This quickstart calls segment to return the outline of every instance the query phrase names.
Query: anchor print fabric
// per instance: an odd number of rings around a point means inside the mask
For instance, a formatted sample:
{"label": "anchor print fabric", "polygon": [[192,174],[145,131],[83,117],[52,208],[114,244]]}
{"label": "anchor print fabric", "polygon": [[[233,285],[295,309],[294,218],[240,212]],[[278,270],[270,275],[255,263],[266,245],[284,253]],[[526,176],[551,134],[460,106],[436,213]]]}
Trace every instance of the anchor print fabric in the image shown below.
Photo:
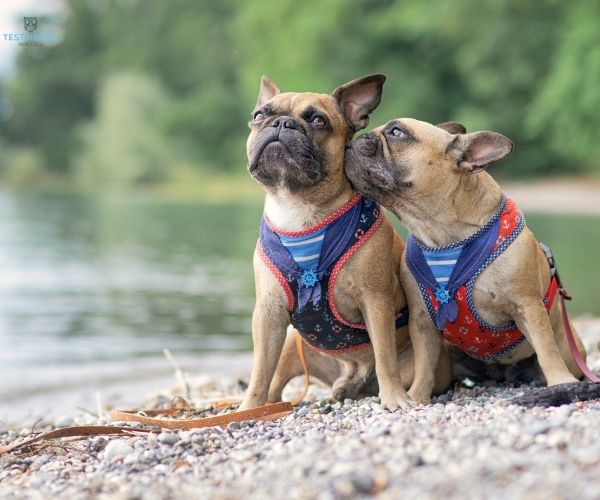
{"label": "anchor print fabric", "polygon": [[[357,195],[340,209],[317,225],[299,232],[285,232],[276,228],[263,216],[258,249],[262,259],[279,281],[288,297],[292,325],[297,329],[310,347],[324,352],[337,353],[352,351],[366,347],[371,344],[365,324],[348,322],[338,313],[333,294],[335,281],[340,271],[351,256],[373,233],[382,221],[383,215],[381,208],[374,201]],[[284,242],[297,241],[301,238],[308,240],[324,234],[318,267],[307,270],[301,267]],[[406,324],[408,314],[406,310],[397,315],[397,327]],[[314,272],[314,279],[307,279],[307,272]]]}

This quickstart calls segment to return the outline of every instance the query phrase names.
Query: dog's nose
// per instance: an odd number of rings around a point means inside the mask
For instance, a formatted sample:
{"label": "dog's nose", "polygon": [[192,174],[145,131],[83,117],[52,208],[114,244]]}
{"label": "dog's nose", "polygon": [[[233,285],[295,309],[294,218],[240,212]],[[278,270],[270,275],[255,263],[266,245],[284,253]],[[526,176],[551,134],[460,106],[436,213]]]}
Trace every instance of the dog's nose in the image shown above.
{"label": "dog's nose", "polygon": [[376,138],[371,133],[367,133],[359,136],[355,141],[356,147],[360,154],[367,157],[372,157],[376,155],[378,148],[378,142]]}
{"label": "dog's nose", "polygon": [[271,127],[278,128],[282,127],[288,129],[293,129],[297,130],[299,127],[298,123],[292,117],[286,116],[276,117],[271,123]]}

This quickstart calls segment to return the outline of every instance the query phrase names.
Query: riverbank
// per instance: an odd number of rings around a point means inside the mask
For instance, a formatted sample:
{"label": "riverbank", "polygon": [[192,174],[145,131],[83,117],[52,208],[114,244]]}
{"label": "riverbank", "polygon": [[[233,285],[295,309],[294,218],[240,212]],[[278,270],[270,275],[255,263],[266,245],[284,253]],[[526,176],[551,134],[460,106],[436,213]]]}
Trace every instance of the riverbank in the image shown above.
{"label": "riverbank", "polygon": [[[113,198],[117,200],[125,198],[142,203],[148,202],[175,203],[261,203],[264,198],[264,192],[256,182],[248,176],[243,168],[235,173],[224,175],[214,172],[206,172],[189,169],[184,169],[176,175],[172,181],[144,187],[103,190],[102,196],[108,199]],[[600,179],[592,177],[556,178],[516,181],[497,179],[502,189],[517,201],[522,210],[538,213],[600,215]],[[32,187],[28,184],[20,185],[5,185],[4,189],[19,192],[41,192],[55,195],[82,196],[98,197],[98,191],[89,191],[60,179],[51,178]]]}
{"label": "riverbank", "polygon": [[500,183],[507,194],[515,199],[522,210],[526,212],[555,214],[600,215],[600,180],[593,178],[588,179],[584,178],[580,179],[546,179],[532,182]]}
{"label": "riverbank", "polygon": [[[427,405],[419,405],[407,412],[382,410],[376,397],[341,403],[328,400],[329,389],[313,385],[304,404],[294,409],[294,413],[278,421],[231,423],[224,429],[216,428],[133,436],[128,438],[98,437],[50,444],[28,451],[4,455],[0,459],[0,497],[103,499],[207,498],[349,498],[378,495],[382,498],[563,498],[596,499],[600,480],[600,442],[596,436],[600,417],[600,401],[579,402],[554,408],[526,408],[509,403],[511,398],[536,389],[529,386],[513,387],[505,385],[458,386]],[[192,381],[191,401],[220,396],[241,396],[244,386],[236,377],[212,377],[207,373]],[[582,318],[575,321],[589,352],[588,362],[593,369],[600,370],[600,319]],[[63,421],[41,422],[34,428],[37,432],[62,425],[108,423],[107,418],[81,412],[63,417]],[[169,404],[183,389],[177,386],[147,395],[146,407]],[[31,429],[1,430],[0,445],[22,439]],[[302,385],[298,379],[287,388],[284,397],[291,398]]]}

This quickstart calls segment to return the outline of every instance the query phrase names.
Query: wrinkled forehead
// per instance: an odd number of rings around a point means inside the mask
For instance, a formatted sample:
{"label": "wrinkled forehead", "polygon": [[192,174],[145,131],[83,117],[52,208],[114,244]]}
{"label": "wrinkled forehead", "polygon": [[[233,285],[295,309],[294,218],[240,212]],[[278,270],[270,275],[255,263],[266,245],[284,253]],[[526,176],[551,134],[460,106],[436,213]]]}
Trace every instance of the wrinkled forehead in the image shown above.
{"label": "wrinkled forehead", "polygon": [[453,135],[443,129],[429,123],[409,118],[398,118],[393,120],[375,130],[381,133],[385,133],[385,131],[394,127],[398,127],[409,132],[411,135],[419,141],[425,143],[434,143],[444,145],[452,139]]}
{"label": "wrinkled forehead", "polygon": [[293,93],[282,93],[277,95],[262,107],[269,112],[278,115],[286,115],[298,117],[302,117],[308,112],[318,112],[322,113],[334,124],[345,124],[343,117],[335,99],[331,96],[326,94],[312,93]]}

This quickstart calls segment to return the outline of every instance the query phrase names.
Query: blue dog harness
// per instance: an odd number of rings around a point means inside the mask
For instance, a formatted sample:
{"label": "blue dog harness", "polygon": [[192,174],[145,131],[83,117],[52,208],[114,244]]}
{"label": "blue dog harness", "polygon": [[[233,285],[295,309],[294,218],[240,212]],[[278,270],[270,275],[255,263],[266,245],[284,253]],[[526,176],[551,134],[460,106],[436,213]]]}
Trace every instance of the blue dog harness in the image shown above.
{"label": "blue dog harness", "polygon": [[[333,293],[335,282],[340,271],[356,250],[362,246],[375,231],[383,219],[383,212],[380,206],[372,200],[356,195],[353,199],[318,224],[302,231],[288,232],[274,228],[265,215],[261,221],[260,236],[257,247],[260,256],[278,280],[287,296],[292,325],[298,330],[308,345],[317,350],[332,353],[348,352],[367,347],[371,342],[364,323],[350,323],[341,316],[335,304]],[[396,328],[406,325],[408,320],[408,309],[404,308],[396,317]]]}

